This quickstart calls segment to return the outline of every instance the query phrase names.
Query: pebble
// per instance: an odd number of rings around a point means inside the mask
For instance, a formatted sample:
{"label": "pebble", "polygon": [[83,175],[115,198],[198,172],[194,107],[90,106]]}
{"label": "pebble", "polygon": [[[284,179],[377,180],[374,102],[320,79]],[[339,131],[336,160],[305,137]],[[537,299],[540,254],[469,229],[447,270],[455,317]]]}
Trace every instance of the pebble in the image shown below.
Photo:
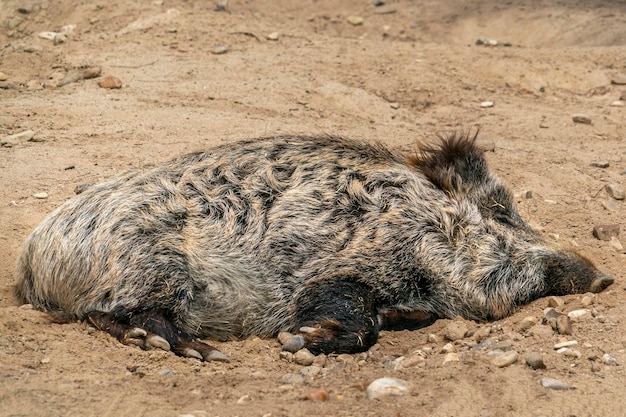
{"label": "pebble", "polygon": [[609,211],[618,212],[620,209],[619,205],[613,201],[607,200],[603,200],[601,203],[602,206]]}
{"label": "pebble", "polygon": [[532,368],[536,370],[537,369],[545,369],[546,367],[541,354],[538,352],[528,352],[525,356],[525,360],[528,365]]}
{"label": "pebble", "polygon": [[586,124],[591,124],[591,119],[587,115],[581,114],[576,114],[572,118],[575,123]]}
{"label": "pebble", "polygon": [[617,360],[617,359],[607,353],[604,353],[603,357],[602,355],[602,360],[604,364],[611,366],[619,366],[620,364]]}
{"label": "pebble", "polygon": [[626,74],[619,74],[617,75],[616,75],[612,78],[611,83],[615,85],[626,85]]}
{"label": "pebble", "polygon": [[279,34],[278,32],[273,32],[266,35],[266,39],[274,41],[276,41],[278,40],[280,35]]}
{"label": "pebble", "polygon": [[213,54],[218,55],[227,53],[229,50],[230,49],[226,46],[220,45],[215,45],[211,48],[210,52]]}
{"label": "pebble", "polygon": [[483,108],[488,108],[493,107],[495,103],[492,101],[484,101],[480,103],[480,106]]}
{"label": "pebble", "polygon": [[519,322],[517,326],[517,331],[521,333],[524,333],[534,326],[536,323],[537,325],[537,320],[535,317],[529,316],[530,317],[526,317]]}
{"label": "pebble", "polygon": [[448,353],[453,351],[454,349],[454,345],[451,343],[447,343],[441,348],[440,353]]}
{"label": "pebble", "polygon": [[0,81],[5,81],[9,78],[8,77],[5,73],[1,72],[0,73]]}
{"label": "pebble", "polygon": [[425,363],[425,359],[423,356],[417,355],[413,355],[415,356],[408,357],[401,361],[401,364],[403,368],[409,368],[419,366]]}
{"label": "pebble", "polygon": [[327,362],[327,356],[324,354],[318,354],[320,355],[316,356],[314,361],[313,364],[321,368],[325,367]]}
{"label": "pebble", "polygon": [[534,326],[530,329],[528,333],[531,335],[541,339],[551,337],[553,334],[553,329],[548,325],[539,324]]}
{"label": "pebble", "polygon": [[573,320],[578,319],[590,313],[590,310],[588,309],[578,309],[576,310],[570,311],[570,312],[566,314]]}
{"label": "pebble", "polygon": [[570,340],[572,341],[567,341],[558,343],[553,346],[554,349],[557,350],[562,348],[567,347],[573,346],[578,344],[579,343],[575,340]]}
{"label": "pebble", "polygon": [[161,375],[168,378],[172,378],[176,375],[171,370],[167,369],[164,369],[160,371],[160,375]]}
{"label": "pebble", "polygon": [[301,374],[293,373],[289,373],[284,375],[277,381],[281,384],[292,385],[299,385],[304,383],[304,378]]}
{"label": "pebble", "polygon": [[385,377],[377,379],[370,383],[366,390],[366,398],[373,399],[390,396],[398,397],[407,394],[409,390],[409,386],[406,381],[398,378]]}
{"label": "pebble", "polygon": [[611,164],[607,161],[598,161],[596,162],[592,162],[590,165],[590,166],[598,168],[608,168],[610,165]]}
{"label": "pebble", "polygon": [[0,140],[0,145],[6,147],[10,147],[15,145],[21,142],[27,141],[31,141],[35,136],[35,132],[31,130],[28,130],[15,134],[7,136]]}
{"label": "pebble", "polygon": [[312,354],[308,349],[304,348],[303,348],[294,353],[293,360],[294,358],[294,362],[300,365],[307,366],[312,365],[315,360],[315,355]]}
{"label": "pebble", "polygon": [[98,85],[102,88],[111,89],[120,89],[122,86],[122,82],[119,78],[109,75],[98,81]]}
{"label": "pebble", "polygon": [[616,251],[620,253],[622,253],[624,252],[624,248],[623,246],[617,237],[611,237],[610,241],[609,242],[609,246]]}
{"label": "pebble", "polygon": [[618,184],[610,183],[605,186],[605,189],[608,195],[613,198],[617,200],[624,200],[626,196],[626,193],[625,188]]}
{"label": "pebble", "polygon": [[593,236],[600,240],[609,241],[611,237],[618,237],[620,232],[620,224],[609,224],[605,225],[595,225],[592,232]]}
{"label": "pebble", "polygon": [[442,339],[439,335],[431,333],[427,335],[427,341],[430,343],[438,343],[442,341]]}
{"label": "pebble", "polygon": [[48,193],[44,192],[40,192],[32,194],[32,197],[38,199],[47,199],[48,197]]}
{"label": "pebble", "polygon": [[329,397],[328,393],[326,390],[322,389],[318,389],[304,394],[297,398],[301,400],[320,401],[327,401]]}
{"label": "pebble", "polygon": [[304,345],[304,340],[302,336],[298,335],[294,335],[288,332],[280,332],[277,337],[278,340],[282,346],[283,350],[294,353],[301,349]]}
{"label": "pebble", "polygon": [[556,329],[559,334],[564,335],[571,335],[572,333],[572,328],[571,321],[570,317],[564,314],[557,316],[556,323]]}
{"label": "pebble", "polygon": [[563,299],[561,297],[555,296],[550,296],[548,299],[548,306],[554,308],[558,308],[563,307],[564,303],[565,304]]}
{"label": "pebble", "polygon": [[543,377],[540,381],[542,387],[549,389],[558,390],[568,390],[569,388],[568,384],[565,383],[559,380],[547,377]]}
{"label": "pebble", "polygon": [[565,356],[579,358],[583,355],[578,351],[565,347],[564,348],[558,349],[555,353],[561,354]]}
{"label": "pebble", "polygon": [[243,404],[247,403],[251,401],[251,399],[250,395],[246,394],[242,396],[237,400],[237,404]]}
{"label": "pebble", "polygon": [[293,353],[286,351],[283,351],[279,352],[279,358],[282,360],[289,362],[293,362],[293,359],[294,357]]}
{"label": "pebble", "polygon": [[354,26],[358,26],[363,24],[364,23],[364,19],[362,17],[358,16],[349,16],[347,19],[348,23],[349,23]]}
{"label": "pebble", "polygon": [[491,327],[489,326],[483,326],[476,330],[473,335],[473,340],[477,343],[479,343],[486,339],[490,335],[491,331]]}
{"label": "pebble", "polygon": [[459,358],[458,354],[457,354],[453,352],[450,352],[445,355],[443,360],[442,365],[445,365],[449,363],[456,362],[460,362],[460,358]]}
{"label": "pebble", "polygon": [[516,362],[518,359],[519,355],[516,351],[512,350],[494,356],[491,358],[491,362],[493,365],[501,368],[509,366]]}
{"label": "pebble", "polygon": [[447,325],[444,331],[444,336],[445,340],[452,341],[463,339],[469,330],[468,326],[464,321],[460,320],[454,320]]}
{"label": "pebble", "polygon": [[319,366],[313,365],[309,365],[311,366],[306,366],[300,369],[300,373],[305,376],[313,376],[317,375],[321,372],[321,368]]}
{"label": "pebble", "polygon": [[614,107],[623,107],[625,106],[625,102],[621,100],[615,100],[617,101],[612,101],[609,105],[609,106]]}

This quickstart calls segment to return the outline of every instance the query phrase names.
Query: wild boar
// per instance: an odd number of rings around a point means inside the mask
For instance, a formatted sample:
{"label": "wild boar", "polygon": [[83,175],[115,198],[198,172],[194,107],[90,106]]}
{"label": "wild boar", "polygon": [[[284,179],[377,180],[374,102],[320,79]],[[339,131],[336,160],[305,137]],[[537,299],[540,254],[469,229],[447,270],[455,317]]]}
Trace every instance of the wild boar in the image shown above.
{"label": "wild boar", "polygon": [[234,143],[180,157],[153,168],[126,173],[108,182],[92,185],[50,214],[27,239],[18,262],[17,294],[21,300],[65,320],[85,320],[118,338],[123,343],[170,350],[179,355],[206,360],[229,360],[225,355],[198,338],[225,340],[250,336],[272,337],[283,331],[284,348],[293,351],[306,347],[313,352],[363,352],[376,342],[380,329],[417,328],[440,318],[462,317],[478,321],[505,318],[518,306],[544,296],[602,290],[614,281],[577,253],[553,247],[520,218],[508,189],[489,169],[474,135],[451,135],[406,157],[379,144],[334,137],[278,136]]}

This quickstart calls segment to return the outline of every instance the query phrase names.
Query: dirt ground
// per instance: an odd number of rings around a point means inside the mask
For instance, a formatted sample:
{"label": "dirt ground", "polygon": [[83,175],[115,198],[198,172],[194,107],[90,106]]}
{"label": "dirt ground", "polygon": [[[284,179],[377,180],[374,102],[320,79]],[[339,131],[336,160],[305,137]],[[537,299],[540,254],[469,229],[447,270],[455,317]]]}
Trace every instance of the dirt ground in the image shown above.
{"label": "dirt ground", "polygon": [[[266,0],[230,1],[222,11],[211,1],[172,0],[132,1],[4,0],[0,3],[0,168],[0,318],[0,416],[8,416],[414,416],[626,416],[626,318],[623,250],[591,236],[597,224],[626,224],[625,203],[606,194],[606,184],[626,185],[626,109],[618,101],[626,86],[617,84],[626,76],[626,2],[603,0],[436,1],[386,0],[380,6],[369,0]],[[367,354],[319,357],[316,370],[280,358],[278,341],[253,339],[215,344],[232,359],[230,363],[203,363],[164,352],[126,346],[83,323],[53,324],[43,313],[21,306],[13,294],[14,266],[23,240],[46,215],[73,194],[77,185],[109,178],[119,171],[165,160],[179,154],[238,139],[282,133],[335,134],[381,142],[411,152],[418,141],[430,141],[436,134],[478,128],[491,165],[518,196],[519,213],[551,239],[576,248],[617,281],[598,297],[568,296],[560,311],[582,310],[585,314],[573,320],[573,335],[560,335],[542,322],[548,299],[538,300],[498,323],[464,323],[470,330],[486,328],[492,332],[482,341],[470,333],[455,342],[444,340],[451,321],[441,321],[418,331],[383,332],[378,345]],[[371,381],[388,375],[409,382],[406,395],[367,399],[363,388]],[[72,69],[98,66],[102,76],[61,85],[58,81]],[[518,361],[500,368],[492,362],[495,352],[518,351]],[[547,369],[532,369],[523,359],[530,352],[541,354]],[[123,81],[120,89],[101,88],[97,83],[109,74]],[[542,388],[543,376],[566,382],[568,390]],[[553,349],[556,343],[573,340],[578,343],[562,354]],[[326,402],[309,398],[315,390],[324,390]],[[585,114],[591,123],[574,123],[576,114]],[[57,32],[56,41],[39,36],[44,31]],[[9,136],[31,130],[32,139]]]}

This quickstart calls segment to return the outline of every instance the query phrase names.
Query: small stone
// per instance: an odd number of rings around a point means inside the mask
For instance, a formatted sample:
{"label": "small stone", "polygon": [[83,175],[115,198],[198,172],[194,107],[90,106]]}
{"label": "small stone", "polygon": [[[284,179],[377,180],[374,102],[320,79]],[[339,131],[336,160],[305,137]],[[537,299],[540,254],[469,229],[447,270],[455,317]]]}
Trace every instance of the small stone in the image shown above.
{"label": "small stone", "polygon": [[620,211],[620,207],[619,206],[616,202],[609,200],[603,200],[601,203],[602,206],[606,209],[613,212],[618,212]]}
{"label": "small stone", "polygon": [[370,399],[374,399],[388,396],[392,396],[396,397],[403,396],[408,393],[409,389],[408,383],[402,379],[385,377],[377,379],[370,383],[366,390],[366,398]]}
{"label": "small stone", "polygon": [[50,363],[50,358],[48,357],[44,357],[46,358],[42,358],[40,362],[42,364],[46,364]]}
{"label": "small stone", "polygon": [[301,374],[293,373],[289,373],[284,375],[277,381],[281,384],[290,385],[299,385],[304,383],[304,379],[302,375]]}
{"label": "small stone", "polygon": [[552,327],[548,325],[539,324],[534,326],[528,331],[528,334],[538,338],[541,339],[549,338],[553,335],[553,331]]}
{"label": "small stone", "polygon": [[620,232],[620,224],[609,224],[607,225],[598,225],[594,226],[593,231],[593,236],[600,240],[609,241],[611,237],[618,237]]}
{"label": "small stone", "polygon": [[0,81],[5,81],[9,78],[8,77],[5,73],[1,72],[0,73]]}
{"label": "small stone", "polygon": [[626,74],[617,74],[619,75],[615,75],[611,80],[611,83],[615,85],[626,85]]}
{"label": "small stone", "polygon": [[38,199],[47,199],[48,197],[48,193],[44,192],[39,192],[32,194],[32,197]]}
{"label": "small stone", "polygon": [[320,401],[327,401],[329,397],[328,393],[326,390],[322,389],[318,389],[304,394],[297,398],[301,400]]}
{"label": "small stone", "polygon": [[102,79],[98,81],[98,85],[102,88],[111,89],[120,89],[122,86],[122,82],[119,78],[109,75],[107,76],[106,76]]}
{"label": "small stone", "polygon": [[325,367],[327,362],[327,356],[324,354],[320,354],[315,357],[314,363],[312,364],[321,368]]}
{"label": "small stone", "polygon": [[609,105],[609,106],[614,107],[624,107],[626,104],[624,101],[620,100],[615,100],[617,101],[612,101]]}
{"label": "small stone", "polygon": [[8,147],[15,145],[21,142],[27,141],[31,141],[35,136],[35,132],[31,130],[27,130],[22,132],[4,137],[0,142],[0,145]]}
{"label": "small stone", "polygon": [[300,373],[305,376],[313,376],[317,375],[321,372],[321,368],[317,366],[313,365],[309,365],[311,366],[306,366],[300,369]]}
{"label": "small stone", "polygon": [[572,341],[567,341],[558,343],[553,346],[554,349],[557,350],[562,348],[567,347],[573,346],[578,344],[579,343],[575,340],[570,340]]}
{"label": "small stone", "polygon": [[164,369],[160,371],[160,375],[161,375],[167,378],[172,378],[176,375],[171,370],[167,369]]}
{"label": "small stone", "polygon": [[528,365],[532,368],[536,370],[537,369],[545,369],[546,367],[541,354],[538,352],[528,352],[525,356],[525,360]]}
{"label": "small stone", "polygon": [[613,198],[617,200],[624,200],[626,196],[626,193],[625,188],[618,184],[610,183],[605,186],[605,189],[608,195]]}
{"label": "small stone", "polygon": [[293,355],[294,362],[300,365],[307,366],[311,365],[314,361],[316,356],[312,354],[308,349],[304,348],[299,350]]}
{"label": "small stone", "polygon": [[458,354],[457,354],[453,352],[450,352],[445,355],[443,360],[442,365],[445,365],[449,363],[456,362],[460,362],[460,358],[459,358]]}
{"label": "small stone", "polygon": [[211,48],[210,52],[213,54],[218,55],[227,53],[229,50],[230,49],[226,46],[220,45],[215,45]]}
{"label": "small stone", "polygon": [[476,330],[473,335],[473,340],[478,343],[479,343],[486,339],[490,335],[491,331],[491,327],[489,326],[483,326]]}
{"label": "small stone", "polygon": [[488,39],[486,43],[487,46],[498,46],[499,44],[499,42],[497,40],[493,39]]}
{"label": "small stone", "polygon": [[594,304],[595,300],[595,295],[584,295],[581,299],[581,303],[584,307],[588,307]]}
{"label": "small stone", "polygon": [[446,343],[448,344],[444,345],[440,351],[440,353],[448,353],[453,351],[454,349],[454,345],[451,343]]}
{"label": "small stone", "polygon": [[610,240],[609,242],[609,246],[613,249],[619,253],[623,253],[624,252],[624,248],[618,238],[613,236]]}
{"label": "small stone", "polygon": [[390,103],[390,107],[393,109],[398,109],[400,106],[400,104],[398,103],[393,102],[395,103]]}
{"label": "small stone", "polygon": [[604,353],[603,357],[602,355],[602,360],[604,364],[611,366],[619,366],[620,364],[617,360],[617,359],[607,353]]}
{"label": "small stone", "polygon": [[354,26],[358,26],[363,24],[364,23],[364,19],[362,17],[358,16],[350,16],[347,18],[347,22]]}
{"label": "small stone", "polygon": [[590,166],[598,168],[608,168],[610,165],[611,164],[607,161],[598,161],[596,162],[592,162],[590,165]]}
{"label": "small stone", "polygon": [[498,355],[496,355],[491,358],[491,362],[493,365],[501,368],[509,366],[516,362],[519,356],[518,352],[511,350]]}
{"label": "small stone", "polygon": [[251,399],[250,395],[246,394],[242,396],[237,400],[237,404],[243,404],[247,403],[251,401]]}
{"label": "small stone", "polygon": [[280,35],[279,34],[278,32],[273,32],[266,35],[266,39],[273,41],[277,41],[278,40]]}
{"label": "small stone", "polygon": [[562,314],[564,315],[559,315],[556,319],[556,329],[559,334],[564,335],[571,335],[572,333],[572,329],[571,320],[569,316]]}
{"label": "small stone", "polygon": [[572,118],[575,123],[586,124],[591,124],[591,119],[587,115],[581,114],[576,114]]}
{"label": "small stone", "polygon": [[25,14],[29,14],[37,10],[38,10],[39,6],[37,3],[29,2],[18,6],[17,11],[20,13]]}
{"label": "small stone", "polygon": [[524,333],[531,328],[536,324],[537,324],[537,319],[534,317],[530,316],[523,319],[521,320],[517,326],[517,331],[521,333]]}
{"label": "small stone", "polygon": [[558,349],[555,353],[561,354],[568,357],[580,358],[582,355],[579,351],[571,349],[564,347],[565,348]]}
{"label": "small stone", "polygon": [[447,325],[444,332],[444,336],[445,340],[452,341],[463,339],[469,330],[468,326],[464,321],[460,320],[454,320]]}
{"label": "small stone", "polygon": [[555,296],[551,296],[549,297],[548,298],[548,306],[554,308],[560,308],[564,306],[564,301],[561,297]]}
{"label": "small stone", "polygon": [[283,350],[294,353],[298,351],[303,348],[305,342],[303,337],[300,335],[294,335],[288,332],[280,332],[277,337],[278,340],[282,346]]}
{"label": "small stone", "polygon": [[428,343],[438,343],[442,341],[443,340],[442,337],[436,334],[430,333],[429,335],[428,333],[427,339]]}
{"label": "small stone", "polygon": [[403,368],[410,368],[422,365],[425,361],[425,358],[419,355],[413,355],[415,356],[408,357],[401,361],[401,364]]}
{"label": "small stone", "polygon": [[544,377],[540,379],[541,386],[547,389],[560,390],[568,390],[569,388],[568,384],[565,383],[556,379],[550,378],[548,377]]}
{"label": "small stone", "polygon": [[281,351],[279,354],[279,358],[282,360],[289,362],[293,362],[294,354],[290,352],[286,351]]}
{"label": "small stone", "polygon": [[492,101],[484,101],[480,103],[480,106],[483,108],[488,108],[493,107],[495,103]]}

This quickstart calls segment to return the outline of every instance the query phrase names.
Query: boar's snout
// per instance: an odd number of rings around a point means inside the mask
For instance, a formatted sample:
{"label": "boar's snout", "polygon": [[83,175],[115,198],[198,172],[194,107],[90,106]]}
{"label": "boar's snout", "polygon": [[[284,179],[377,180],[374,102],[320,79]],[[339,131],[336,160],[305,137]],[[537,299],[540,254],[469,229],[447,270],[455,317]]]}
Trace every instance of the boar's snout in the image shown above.
{"label": "boar's snout", "polygon": [[592,282],[590,286],[589,291],[594,293],[598,293],[602,291],[612,284],[613,284],[614,280],[613,278],[603,273],[599,272],[596,277]]}

